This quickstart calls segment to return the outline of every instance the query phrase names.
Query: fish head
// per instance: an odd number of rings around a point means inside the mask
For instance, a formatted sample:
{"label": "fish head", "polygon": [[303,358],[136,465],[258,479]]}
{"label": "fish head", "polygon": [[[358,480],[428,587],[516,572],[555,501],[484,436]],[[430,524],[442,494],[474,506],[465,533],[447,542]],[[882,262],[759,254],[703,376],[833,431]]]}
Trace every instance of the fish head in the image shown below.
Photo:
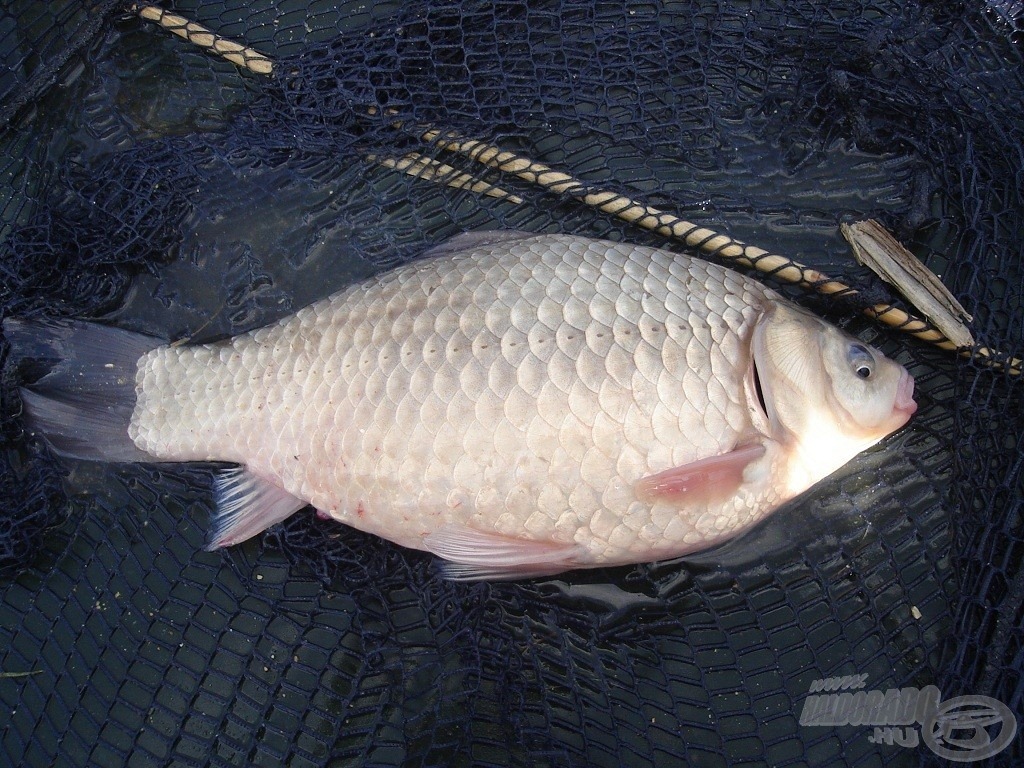
{"label": "fish head", "polygon": [[907,370],[875,349],[792,304],[775,304],[755,329],[752,341],[752,368],[760,389],[769,435],[780,442],[793,456],[788,491],[793,496],[842,466],[859,453],[905,425],[918,407],[913,398],[914,380]]}

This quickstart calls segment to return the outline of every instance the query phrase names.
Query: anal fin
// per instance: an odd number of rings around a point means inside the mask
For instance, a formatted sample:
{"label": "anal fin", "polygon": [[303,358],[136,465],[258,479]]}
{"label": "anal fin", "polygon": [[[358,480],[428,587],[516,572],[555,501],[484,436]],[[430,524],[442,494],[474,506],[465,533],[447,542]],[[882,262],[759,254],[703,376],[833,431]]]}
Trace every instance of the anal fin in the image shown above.
{"label": "anal fin", "polygon": [[206,550],[212,550],[240,543],[284,520],[309,503],[291,494],[277,485],[255,475],[242,466],[220,473],[215,480],[216,511],[209,532]]}
{"label": "anal fin", "polygon": [[642,478],[634,485],[637,497],[648,502],[666,501],[689,504],[706,503],[730,497],[737,492],[743,481],[743,473],[747,466],[763,456],[766,448],[758,442],[738,447],[724,454],[703,459]]}
{"label": "anal fin", "polygon": [[524,539],[485,532],[461,525],[446,525],[423,538],[423,543],[427,550],[443,559],[441,567],[445,578],[461,581],[532,578],[557,574],[580,566],[578,560],[581,550],[578,545]]}

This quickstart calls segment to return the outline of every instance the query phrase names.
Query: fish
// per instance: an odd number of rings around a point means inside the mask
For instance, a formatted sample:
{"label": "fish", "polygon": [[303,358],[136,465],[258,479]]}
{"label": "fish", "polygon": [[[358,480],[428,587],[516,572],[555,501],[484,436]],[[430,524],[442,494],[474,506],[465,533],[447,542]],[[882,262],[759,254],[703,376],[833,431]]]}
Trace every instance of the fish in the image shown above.
{"label": "fish", "polygon": [[411,262],[339,291],[267,326],[210,344],[172,344],[127,330],[81,321],[42,323],[8,318],[2,326],[17,359],[41,358],[51,369],[20,389],[29,424],[59,454],[90,460],[130,462],[223,462],[230,466],[216,474],[208,549],[238,545],[311,504],[319,515],[437,557],[448,579],[530,579],[579,569],[652,562],[702,551],[735,537],[908,422],[916,409],[913,378],[903,366],[740,272],[669,250],[571,235],[492,231],[461,234]]}

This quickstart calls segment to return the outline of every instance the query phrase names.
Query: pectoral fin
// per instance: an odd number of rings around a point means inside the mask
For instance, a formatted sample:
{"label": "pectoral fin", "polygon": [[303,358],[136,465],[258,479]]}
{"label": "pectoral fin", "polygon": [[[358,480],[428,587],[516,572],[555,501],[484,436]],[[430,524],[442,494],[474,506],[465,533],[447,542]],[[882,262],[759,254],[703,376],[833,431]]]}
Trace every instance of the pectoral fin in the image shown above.
{"label": "pectoral fin", "polygon": [[447,525],[424,537],[423,543],[426,549],[444,560],[442,570],[445,577],[452,580],[514,579],[538,577],[556,574],[579,566],[576,560],[581,551],[577,545],[524,539],[483,532],[465,526]]}
{"label": "pectoral fin", "polygon": [[211,550],[240,543],[284,520],[303,507],[309,504],[267,480],[253,474],[242,466],[219,474],[215,480],[216,511],[214,515],[205,549]]}
{"label": "pectoral fin", "polygon": [[667,501],[682,504],[693,504],[706,503],[730,497],[738,491],[743,479],[743,473],[747,466],[764,455],[765,447],[759,442],[738,447],[727,453],[703,459],[642,478],[636,483],[635,490],[638,498],[648,502]]}

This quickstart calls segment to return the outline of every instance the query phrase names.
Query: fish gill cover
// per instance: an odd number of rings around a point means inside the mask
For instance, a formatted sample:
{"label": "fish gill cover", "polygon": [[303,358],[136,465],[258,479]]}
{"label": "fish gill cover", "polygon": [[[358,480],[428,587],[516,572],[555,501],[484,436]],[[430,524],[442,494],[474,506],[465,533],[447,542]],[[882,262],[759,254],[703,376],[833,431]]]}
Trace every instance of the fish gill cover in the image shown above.
{"label": "fish gill cover", "polygon": [[[267,55],[273,71],[251,72],[173,36],[125,2],[7,2],[0,11],[0,316],[87,316],[168,338],[214,339],[262,325],[463,230],[504,228],[577,234],[664,245],[666,241],[556,190],[545,190],[428,141],[429,131],[455,131],[811,265],[862,290],[842,303],[783,290],[906,365],[916,378],[920,409],[908,428],[805,494],[742,539],[702,557],[517,583],[452,584],[439,578],[429,558],[303,512],[247,544],[214,554],[201,550],[211,509],[211,466],[59,464],[23,430],[16,384],[25,371],[5,363],[0,384],[0,760],[11,765],[797,765],[946,764],[932,749],[873,741],[871,727],[800,725],[801,710],[817,679],[861,675],[870,689],[939,687],[944,698],[985,694],[1022,716],[1021,648],[1024,637],[1022,378],[873,325],[857,308],[893,296],[851,259],[837,225],[870,216],[881,220],[934,270],[971,314],[978,343],[1009,357],[1024,353],[1024,74],[1021,6],[1005,2],[526,2],[463,3],[175,2],[173,11]],[[430,173],[481,177],[491,194],[431,181]],[[987,763],[1014,765],[1022,757],[1019,738]]]}

